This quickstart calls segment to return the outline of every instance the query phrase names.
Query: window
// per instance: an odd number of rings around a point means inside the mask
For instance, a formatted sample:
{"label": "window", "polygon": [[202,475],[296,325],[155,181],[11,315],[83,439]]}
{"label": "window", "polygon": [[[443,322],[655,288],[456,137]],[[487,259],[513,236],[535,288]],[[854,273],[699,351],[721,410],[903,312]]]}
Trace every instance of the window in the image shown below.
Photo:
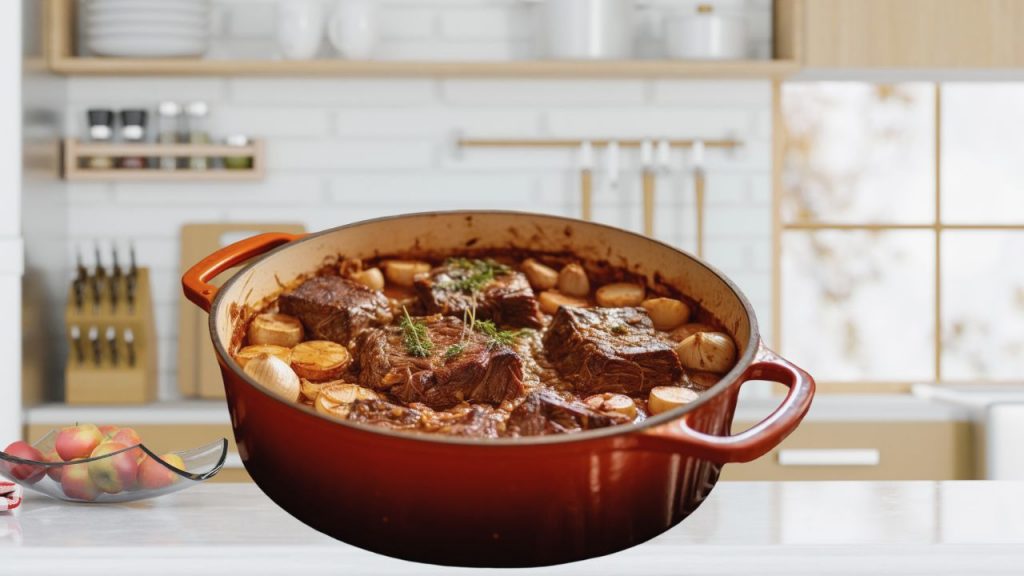
{"label": "window", "polygon": [[776,245],[781,250],[780,349],[814,374],[827,390],[906,390],[915,382],[998,382],[1024,379],[1024,160],[1019,155],[1024,146],[1024,84],[930,84],[796,83],[783,86],[784,154],[780,236]]}

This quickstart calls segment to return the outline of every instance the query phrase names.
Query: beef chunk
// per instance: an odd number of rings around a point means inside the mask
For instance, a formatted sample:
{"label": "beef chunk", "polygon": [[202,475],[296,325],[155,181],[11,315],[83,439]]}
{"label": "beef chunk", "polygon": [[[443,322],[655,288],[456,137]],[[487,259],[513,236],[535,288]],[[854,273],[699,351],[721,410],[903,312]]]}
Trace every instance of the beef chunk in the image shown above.
{"label": "beef chunk", "polygon": [[416,292],[428,313],[456,316],[461,318],[466,310],[472,308],[474,296],[476,299],[476,317],[480,319],[493,320],[497,325],[536,328],[542,327],[542,318],[536,298],[525,275],[489,260],[455,259],[433,269],[427,277],[415,281]]}
{"label": "beef chunk", "polygon": [[415,320],[424,325],[432,345],[429,353],[422,357],[411,354],[406,345],[406,335],[402,326],[390,326],[369,331],[362,340],[359,353],[360,371],[359,380],[362,385],[377,390],[385,390],[404,403],[418,402],[434,409],[446,409],[465,401],[469,401],[496,405],[516,397],[523,392],[521,358],[508,346],[494,345],[488,337],[475,331],[465,330],[461,319],[436,315]]}
{"label": "beef chunk", "polygon": [[659,341],[648,316],[642,308],[581,308],[563,307],[558,310],[543,340],[548,359],[565,379],[572,383],[578,393],[585,395],[608,392],[625,394],[633,396],[648,393],[652,387],[676,384],[682,375],[680,362],[674,351],[666,344]]}
{"label": "beef chunk", "polygon": [[578,431],[629,423],[631,419],[622,415],[597,412],[578,400],[567,400],[552,390],[539,389],[530,393],[524,400],[511,414],[508,421],[508,428],[512,433],[524,436],[530,436]]}
{"label": "beef chunk", "polygon": [[349,280],[336,276],[319,276],[307,280],[292,292],[282,295],[278,301],[280,311],[299,318],[309,335],[315,339],[334,341],[349,346],[365,329],[389,324],[393,318],[387,298],[381,293]]}
{"label": "beef chunk", "polygon": [[421,412],[412,408],[402,406],[378,399],[355,400],[346,419],[361,422],[382,425],[394,429],[416,429],[424,419]]}

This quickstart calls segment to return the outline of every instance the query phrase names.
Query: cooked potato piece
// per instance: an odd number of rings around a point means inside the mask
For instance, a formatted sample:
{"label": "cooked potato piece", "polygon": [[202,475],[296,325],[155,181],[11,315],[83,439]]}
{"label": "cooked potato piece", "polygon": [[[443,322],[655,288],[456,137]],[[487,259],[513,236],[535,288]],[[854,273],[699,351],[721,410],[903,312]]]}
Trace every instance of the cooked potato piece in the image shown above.
{"label": "cooked potato piece", "polygon": [[676,352],[683,366],[688,369],[708,372],[723,373],[728,372],[736,362],[736,346],[728,335],[718,332],[699,332],[686,338],[676,348]]}
{"label": "cooked potato piece", "polygon": [[383,290],[385,285],[384,275],[379,268],[374,267],[369,269],[354,273],[350,275],[351,279],[356,282],[374,290]]}
{"label": "cooked potato piece", "polygon": [[560,306],[584,307],[588,307],[588,302],[583,299],[577,298],[560,293],[556,291],[543,291],[538,296],[538,300],[541,311],[550,315],[554,315]]}
{"label": "cooked potato piece", "polygon": [[291,368],[283,361],[277,357],[269,354],[263,353],[250,360],[244,368],[244,372],[258,382],[276,394],[290,401],[295,402],[299,400],[301,384],[299,378]]}
{"label": "cooked potato piece", "polygon": [[645,308],[652,322],[655,329],[663,331],[670,331],[678,327],[689,320],[691,313],[690,307],[684,302],[677,299],[661,297],[648,299],[643,301],[641,305]]}
{"label": "cooked potato piece", "polygon": [[241,348],[235,355],[235,359],[242,368],[244,369],[248,362],[261,354],[269,354],[278,358],[287,364],[291,363],[291,349],[276,345],[251,345]]}
{"label": "cooked potato piece", "polygon": [[595,298],[599,306],[606,307],[630,307],[640,305],[644,300],[645,292],[645,288],[641,285],[629,283],[613,283],[602,286],[596,291]]}
{"label": "cooked potato piece", "polygon": [[694,401],[699,397],[698,393],[690,389],[676,386],[660,386],[652,389],[649,396],[648,405],[649,411],[652,416],[690,403]]}
{"label": "cooked potato piece", "polygon": [[521,263],[521,270],[526,276],[531,286],[536,290],[547,290],[555,288],[558,282],[559,275],[557,271],[529,257]]}
{"label": "cooked potato piece", "polygon": [[428,273],[431,268],[430,263],[419,261],[395,260],[391,260],[384,263],[385,273],[387,281],[399,286],[406,287],[412,287],[417,276]]}
{"label": "cooked potato piece", "polygon": [[566,295],[584,298],[589,295],[590,289],[590,284],[586,272],[582,266],[576,263],[570,263],[563,267],[559,273],[557,286],[559,292]]}
{"label": "cooked potato piece", "polygon": [[320,382],[339,378],[351,362],[352,358],[347,348],[335,342],[319,340],[302,342],[292,349],[291,362],[292,369],[301,377],[314,382]]}
{"label": "cooked potato piece", "polygon": [[251,345],[275,345],[290,348],[301,342],[304,332],[301,322],[296,318],[287,314],[273,313],[264,313],[256,316],[250,324],[248,332],[248,340]]}
{"label": "cooked potato piece", "polygon": [[671,332],[670,337],[673,341],[681,342],[690,336],[699,332],[716,332],[717,330],[713,327],[709,325],[701,323],[688,323],[680,326]]}
{"label": "cooked potato piece", "polygon": [[622,414],[630,419],[635,419],[637,414],[637,408],[633,399],[623,394],[607,393],[592,395],[583,401],[592,409],[602,412]]}
{"label": "cooked potato piece", "polygon": [[343,418],[347,416],[353,403],[358,400],[379,398],[377,394],[373,391],[354,384],[346,383],[332,383],[321,387],[315,402],[315,408],[317,412]]}

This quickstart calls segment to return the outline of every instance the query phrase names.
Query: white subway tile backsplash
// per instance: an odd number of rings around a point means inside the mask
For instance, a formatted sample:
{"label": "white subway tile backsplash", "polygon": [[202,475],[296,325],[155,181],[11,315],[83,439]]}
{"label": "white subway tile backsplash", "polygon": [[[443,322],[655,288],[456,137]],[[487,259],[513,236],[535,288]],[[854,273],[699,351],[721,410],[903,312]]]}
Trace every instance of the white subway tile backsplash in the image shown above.
{"label": "white subway tile backsplash", "polygon": [[452,79],[441,82],[441,97],[446,104],[453,105],[480,106],[536,105],[564,105],[581,106],[614,104],[629,105],[641,105],[646,101],[647,87],[645,82],[636,80],[529,80]]}
{"label": "white subway tile backsplash", "polygon": [[397,140],[291,140],[279,139],[268,142],[268,168],[272,171],[316,170],[322,172],[335,172],[348,169],[423,169],[433,165],[436,150],[433,143],[421,141]]}
{"label": "white subway tile backsplash", "polygon": [[226,80],[219,78],[180,77],[101,77],[79,76],[68,81],[68,102],[72,104],[80,104],[87,107],[102,107],[106,106],[121,107],[129,106],[153,108],[162,100],[171,100],[186,101],[193,100],[220,101],[224,98]]}
{"label": "white subway tile backsplash", "polygon": [[433,101],[436,91],[433,81],[425,79],[358,79],[336,78],[233,78],[228,82],[231,103],[256,104],[273,104],[287,106],[321,105],[326,106],[383,106],[422,105]]}
{"label": "white subway tile backsplash", "polygon": [[491,137],[535,137],[540,135],[542,128],[542,113],[536,110],[509,108],[466,109],[449,107],[410,107],[401,109],[379,108],[342,109],[334,113],[336,134],[343,137],[362,136],[368,137],[395,136],[431,136],[449,139],[459,132],[467,136],[481,134]]}
{"label": "white subway tile backsplash", "polygon": [[699,107],[719,106],[724,107],[758,107],[771,106],[771,82],[758,80],[716,81],[688,80],[672,80],[658,80],[653,82],[653,101],[658,104],[685,105]]}
{"label": "white subway tile backsplash", "polygon": [[[210,131],[217,137],[239,132],[267,138],[268,173],[265,181],[244,183],[68,183],[68,252],[60,268],[70,278],[77,244],[91,263],[92,243],[117,241],[124,254],[129,240],[135,243],[140,265],[150,267],[160,343],[160,386],[163,399],[177,396],[176,349],[180,282],[178,233],[182,224],[196,222],[301,222],[311,231],[403,212],[469,208],[522,210],[579,217],[580,199],[577,150],[550,149],[455,149],[455,134],[478,138],[619,137],[735,137],[743,142],[736,151],[707,150],[706,259],[734,278],[756,307],[764,334],[771,334],[771,83],[759,80],[611,79],[408,79],[267,77],[191,78],[74,78],[68,79],[67,130],[81,135],[89,106],[152,106],[160,100],[206,100],[211,104]],[[394,60],[486,60],[533,57],[537,30],[529,7],[520,0],[381,0],[382,20],[379,58]],[[656,238],[692,252],[696,245],[692,168],[690,151],[674,149],[669,172],[657,177],[655,231]],[[265,58],[275,54],[273,0],[213,0],[223,17],[213,54]],[[609,186],[604,152],[598,149],[594,171],[595,220],[638,231],[642,225],[639,157],[635,150],[623,151],[619,185]],[[745,13],[753,53],[767,55],[771,41],[770,0],[720,0],[715,7],[725,13]],[[666,9],[694,9],[699,0],[651,0],[649,54],[661,57],[660,20]],[[324,57],[336,57],[325,42]]]}

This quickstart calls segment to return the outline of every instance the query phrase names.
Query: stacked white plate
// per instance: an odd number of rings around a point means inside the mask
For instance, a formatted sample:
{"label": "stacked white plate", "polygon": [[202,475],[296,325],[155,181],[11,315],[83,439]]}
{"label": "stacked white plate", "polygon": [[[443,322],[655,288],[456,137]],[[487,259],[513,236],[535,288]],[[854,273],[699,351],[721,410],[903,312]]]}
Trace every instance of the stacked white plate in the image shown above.
{"label": "stacked white plate", "polygon": [[85,0],[82,15],[82,27],[89,50],[98,55],[122,57],[180,57],[201,56],[209,46],[210,12],[209,0]]}

